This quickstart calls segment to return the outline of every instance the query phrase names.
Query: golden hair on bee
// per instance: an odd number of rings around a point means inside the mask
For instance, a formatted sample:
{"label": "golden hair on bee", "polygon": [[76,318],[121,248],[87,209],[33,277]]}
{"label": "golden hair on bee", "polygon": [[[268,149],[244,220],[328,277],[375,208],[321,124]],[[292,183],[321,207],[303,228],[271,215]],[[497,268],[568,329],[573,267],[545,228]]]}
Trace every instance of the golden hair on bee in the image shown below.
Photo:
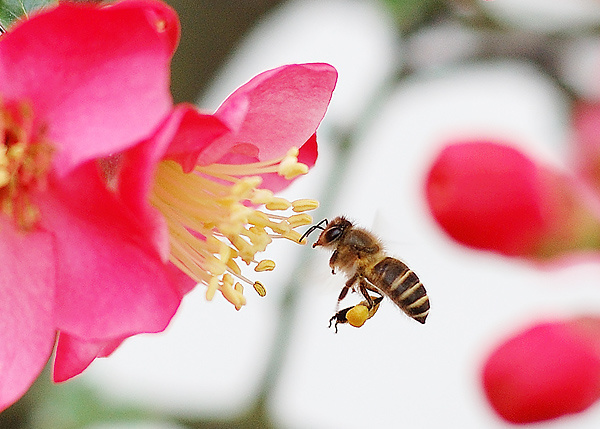
{"label": "golden hair on bee", "polygon": [[[380,240],[370,231],[356,226],[344,216],[338,216],[330,222],[326,219],[310,227],[299,240],[302,241],[318,228],[322,231],[312,247],[322,247],[333,252],[329,261],[332,274],[336,274],[337,270],[344,272],[348,279],[338,298],[338,305],[346,296],[350,290],[357,292],[364,298],[364,302],[352,307],[339,311],[331,318],[330,322],[335,321],[336,332],[338,323],[348,323],[348,312],[365,315],[357,317],[362,322],[350,323],[353,326],[360,326],[375,314],[383,296],[387,297],[409,316],[424,325],[430,309],[429,299],[424,287],[415,273],[400,260],[387,255]],[[367,310],[356,308],[363,304]]]}

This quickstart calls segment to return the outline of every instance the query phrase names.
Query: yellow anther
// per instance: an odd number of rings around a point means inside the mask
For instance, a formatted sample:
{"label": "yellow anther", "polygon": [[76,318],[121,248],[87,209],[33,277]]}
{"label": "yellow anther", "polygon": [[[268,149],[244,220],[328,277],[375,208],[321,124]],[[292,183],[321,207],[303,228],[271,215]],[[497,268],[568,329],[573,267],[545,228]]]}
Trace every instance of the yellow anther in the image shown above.
{"label": "yellow anther", "polygon": [[244,199],[248,198],[251,195],[255,194],[255,189],[262,182],[262,178],[258,176],[254,176],[252,177],[246,177],[241,179],[232,187],[231,192],[234,196],[238,196]]}
{"label": "yellow anther", "polygon": [[291,228],[289,224],[285,221],[281,222],[272,222],[269,226],[270,229],[274,232],[283,236],[287,233],[291,231]]}
{"label": "yellow anther", "polygon": [[295,242],[298,243],[301,236],[301,234],[294,230],[291,230],[287,232],[282,234],[283,237]]}
{"label": "yellow anther", "polygon": [[250,201],[254,204],[265,204],[272,200],[274,196],[272,191],[267,189],[256,189],[253,195],[250,199]]}
{"label": "yellow anther", "polygon": [[264,286],[260,282],[256,281],[253,285],[254,288],[260,297],[262,297],[266,296],[266,290]]}
{"label": "yellow anther", "polygon": [[299,154],[299,150],[298,148],[294,146],[295,147],[291,147],[286,153],[284,160],[288,158],[293,158],[297,159],[297,158]]}
{"label": "yellow anther", "polygon": [[7,169],[3,167],[0,167],[0,188],[1,188],[7,185],[10,181],[11,176]]}
{"label": "yellow anther", "polygon": [[236,282],[234,289],[241,294],[243,294],[244,287],[243,286],[240,282]]}
{"label": "yellow anther", "polygon": [[309,199],[300,199],[292,202],[292,209],[294,212],[298,212],[298,213],[306,211],[314,210],[319,207],[319,203],[317,200]]}
{"label": "yellow anther", "polygon": [[8,155],[7,153],[8,149],[6,146],[6,145],[0,143],[0,166],[8,166],[9,162]]}
{"label": "yellow anther", "polygon": [[7,152],[7,155],[9,159],[18,161],[22,159],[25,153],[26,147],[27,146],[23,143],[19,142],[14,144],[10,146]]}
{"label": "yellow anther", "polygon": [[165,20],[159,19],[160,20],[156,20],[155,25],[157,32],[162,33],[165,31],[166,31],[167,24]]}
{"label": "yellow anther", "polygon": [[223,275],[222,282],[222,287],[232,287],[234,283],[234,281],[233,277],[229,274],[228,275],[227,273]]}
{"label": "yellow anther", "polygon": [[223,243],[222,242],[219,251],[219,257],[220,261],[226,264],[230,259],[231,258],[232,250],[231,248]]}
{"label": "yellow anther", "polygon": [[240,198],[239,196],[235,196],[231,195],[219,199],[218,202],[219,205],[225,207],[230,208],[235,207],[238,203],[239,205]]}
{"label": "yellow anther", "polygon": [[249,243],[239,235],[234,235],[230,236],[228,235],[229,240],[230,240],[232,245],[234,246],[238,253],[238,256],[240,256],[245,260],[243,255],[250,251],[251,251],[251,244]]}
{"label": "yellow anther", "polygon": [[214,297],[215,293],[218,288],[219,284],[219,278],[215,276],[213,276],[209,281],[207,287],[206,293],[206,297],[207,301],[211,301]]}
{"label": "yellow anther", "polygon": [[249,228],[248,227],[248,232],[254,236],[262,236],[267,234],[265,228],[262,226],[256,226],[254,225]]}
{"label": "yellow anther", "polygon": [[254,211],[252,208],[247,207],[240,204],[238,204],[232,208],[229,218],[227,219],[230,223],[237,224],[241,224],[242,226],[248,223],[248,219]]}
{"label": "yellow anther", "polygon": [[247,235],[249,238],[251,243],[251,247],[252,249],[255,253],[264,251],[268,245],[273,240],[267,235],[261,236],[257,236],[251,233]]}
{"label": "yellow anther", "polygon": [[278,173],[284,177],[285,179],[290,180],[300,175],[307,174],[309,170],[308,166],[302,163],[296,162],[292,164],[291,163],[287,165],[282,162],[279,166]]}
{"label": "yellow anther", "polygon": [[241,275],[241,270],[237,263],[233,259],[229,259],[227,262],[227,265],[228,269],[236,275]]}
{"label": "yellow anther", "polygon": [[369,311],[368,307],[362,304],[358,304],[348,311],[346,315],[346,318],[349,324],[355,327],[361,327],[366,321],[369,317]]}
{"label": "yellow anther", "polygon": [[275,262],[271,260],[266,259],[259,262],[254,269],[257,272],[268,271],[272,271],[275,267]]}
{"label": "yellow anther", "polygon": [[302,163],[298,162],[297,156],[298,158],[299,151],[296,147],[292,147],[286,154],[282,161],[278,164],[277,169],[277,173],[282,176],[289,180],[299,175],[308,173],[308,166]]}
{"label": "yellow anther", "polygon": [[238,303],[234,304],[236,310],[239,311],[242,307],[242,306],[246,305],[246,298],[240,293],[236,291],[239,297]]}
{"label": "yellow anther", "polygon": [[242,306],[246,304],[246,299],[240,291],[233,288],[233,280],[230,275],[229,278],[226,278],[227,274],[223,276],[223,282],[221,285],[221,291],[224,297],[235,306],[236,310],[240,310]]}
{"label": "yellow anther", "polygon": [[313,223],[313,217],[307,214],[303,213],[302,214],[294,215],[290,216],[287,220],[287,221],[290,225],[291,228],[296,228],[302,226],[309,225]]}
{"label": "yellow anther", "polygon": [[248,218],[248,223],[249,223],[258,227],[262,227],[269,226],[272,221],[271,221],[265,213],[258,211],[252,211],[254,212],[250,214]]}
{"label": "yellow anther", "polygon": [[227,237],[233,236],[237,236],[244,230],[243,226],[244,225],[240,223],[236,223],[222,222],[224,223],[220,224],[218,229],[221,234]]}
{"label": "yellow anther", "polygon": [[254,246],[258,251],[264,251],[268,245],[272,242],[272,238],[268,235],[265,229],[252,226],[247,232],[247,235]]}
{"label": "yellow anther", "polygon": [[226,263],[212,255],[210,255],[205,262],[205,268],[209,271],[214,275],[218,276],[222,274],[226,271]]}
{"label": "yellow anther", "polygon": [[273,198],[264,206],[269,210],[285,210],[289,208],[292,204],[288,201],[282,198]]}

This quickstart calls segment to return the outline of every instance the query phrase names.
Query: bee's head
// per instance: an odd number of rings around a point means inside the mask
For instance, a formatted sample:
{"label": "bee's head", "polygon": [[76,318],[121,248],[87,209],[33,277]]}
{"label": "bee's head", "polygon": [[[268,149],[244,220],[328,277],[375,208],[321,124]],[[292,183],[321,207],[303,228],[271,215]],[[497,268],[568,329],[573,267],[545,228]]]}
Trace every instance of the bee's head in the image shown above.
{"label": "bee's head", "polygon": [[[337,241],[341,238],[344,232],[351,224],[348,220],[343,217],[337,217],[330,222],[325,219],[317,224],[312,226],[305,233],[301,238],[301,241],[316,229],[321,229],[322,231],[317,241],[313,245],[313,247],[320,246],[326,247],[335,245]],[[325,226],[321,225],[325,222]]]}

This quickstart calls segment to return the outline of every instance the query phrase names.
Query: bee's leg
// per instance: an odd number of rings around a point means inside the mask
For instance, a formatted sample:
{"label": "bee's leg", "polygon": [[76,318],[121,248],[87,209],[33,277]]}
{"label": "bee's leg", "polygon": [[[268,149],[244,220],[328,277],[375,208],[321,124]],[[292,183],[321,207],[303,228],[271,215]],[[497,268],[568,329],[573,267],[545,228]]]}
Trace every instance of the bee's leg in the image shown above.
{"label": "bee's leg", "polygon": [[334,250],[330,259],[329,264],[330,265],[332,274],[334,275],[336,274],[335,269],[335,265],[339,255],[337,250]]}
{"label": "bee's leg", "polygon": [[367,315],[363,316],[363,319],[356,319],[356,313],[350,321],[348,318],[348,313],[352,310],[356,309],[360,306],[368,306],[366,300],[354,306],[343,309],[339,311],[330,319],[329,324],[330,329],[333,322],[336,334],[338,332],[337,327],[338,324],[344,324],[348,323],[355,327],[359,327],[363,325],[367,319],[371,318],[377,311],[382,300],[383,300],[383,296],[372,296],[373,301],[373,305],[368,311]]}
{"label": "bee's leg", "polygon": [[359,281],[359,289],[361,294],[362,294],[366,301],[369,309],[374,307],[372,306],[374,306],[373,300],[367,289],[368,285],[366,280],[362,277],[361,277]]}
{"label": "bee's leg", "polygon": [[366,300],[369,309],[373,308],[376,304],[374,301],[374,297],[377,301],[377,297],[371,295],[368,291],[373,292],[377,294],[379,298],[377,303],[381,302],[382,295],[379,291],[369,284],[365,278],[361,277],[359,281],[359,288],[360,292]]}
{"label": "bee's leg", "polygon": [[338,332],[337,324],[343,324],[348,323],[347,316],[348,311],[352,309],[354,307],[349,307],[335,313],[329,321],[329,329],[334,321],[335,334],[336,333]]}
{"label": "bee's leg", "polygon": [[373,301],[373,306],[369,309],[367,319],[368,319],[374,316],[374,315],[377,311],[382,300],[383,300],[383,296],[381,295],[379,296],[370,296]]}
{"label": "bee's leg", "polygon": [[[355,307],[350,307],[340,310],[338,310],[340,303],[347,295],[350,289],[352,288],[359,278],[359,274],[356,274],[346,282],[339,295],[336,306],[336,313],[332,317],[329,322],[329,327],[331,327],[331,324],[335,322],[334,326],[337,334],[337,325],[341,323],[341,324],[348,323],[346,316],[347,312]],[[373,302],[371,301],[370,307],[373,308]],[[370,295],[368,299],[371,299]]]}
{"label": "bee's leg", "polygon": [[342,289],[338,298],[337,303],[339,307],[340,300],[341,302],[346,296],[348,292],[356,282],[358,278],[358,275],[355,275],[347,281],[345,285]]}

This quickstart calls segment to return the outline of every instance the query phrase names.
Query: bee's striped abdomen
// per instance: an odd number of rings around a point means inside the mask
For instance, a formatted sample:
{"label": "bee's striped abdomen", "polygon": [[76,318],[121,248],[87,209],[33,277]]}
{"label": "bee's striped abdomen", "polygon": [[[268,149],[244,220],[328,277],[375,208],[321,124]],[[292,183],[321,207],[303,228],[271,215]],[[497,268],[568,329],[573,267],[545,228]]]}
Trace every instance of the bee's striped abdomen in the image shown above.
{"label": "bee's striped abdomen", "polygon": [[367,279],[378,288],[403,310],[409,316],[421,323],[425,323],[426,318],[429,312],[430,306],[429,300],[425,289],[416,274],[407,266],[399,260],[391,257],[386,257],[374,266],[371,270]]}

